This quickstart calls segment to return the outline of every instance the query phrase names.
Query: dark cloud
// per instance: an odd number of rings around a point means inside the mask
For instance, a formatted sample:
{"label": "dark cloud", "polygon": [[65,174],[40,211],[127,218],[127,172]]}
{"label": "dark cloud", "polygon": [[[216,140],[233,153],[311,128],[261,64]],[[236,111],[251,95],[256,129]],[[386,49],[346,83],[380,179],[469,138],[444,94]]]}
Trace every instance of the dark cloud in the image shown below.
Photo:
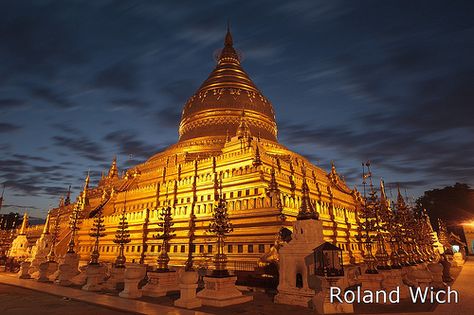
{"label": "dark cloud", "polygon": [[114,99],[110,101],[111,106],[113,110],[120,110],[124,109],[137,110],[142,110],[146,109],[150,106],[149,102],[142,100],[138,98],[117,98],[119,99]]}
{"label": "dark cloud", "polygon": [[45,87],[36,87],[31,89],[31,95],[34,100],[39,99],[43,101],[52,106],[59,108],[70,108],[75,105],[66,97],[56,92],[49,88]]}
{"label": "dark cloud", "polygon": [[53,2],[43,3],[27,3],[11,2],[3,5],[0,15],[0,38],[2,38],[2,44],[0,48],[0,54],[4,60],[8,58],[9,62],[0,67],[0,72],[3,80],[11,79],[17,76],[25,75],[52,79],[60,70],[61,65],[69,63],[76,64],[84,62],[85,58],[70,32],[76,27],[63,22],[68,12]]}
{"label": "dark cloud", "polygon": [[26,104],[24,100],[9,98],[3,98],[5,99],[0,99],[0,110],[14,109],[18,109],[24,107]]}
{"label": "dark cloud", "polygon": [[110,133],[105,136],[104,140],[111,143],[118,148],[120,154],[122,154],[142,159],[151,157],[154,154],[158,152],[161,148],[150,145],[140,140],[139,136],[136,132],[129,130],[119,130]]}
{"label": "dark cloud", "polygon": [[118,62],[102,70],[98,73],[94,79],[93,85],[98,88],[110,88],[123,91],[130,92],[136,90],[138,86],[137,74],[137,70],[136,65],[128,61],[121,61],[123,62]]}
{"label": "dark cloud", "polygon": [[85,136],[67,137],[69,136],[53,136],[52,139],[55,145],[61,147],[65,148],[85,158],[95,161],[99,160],[104,159],[104,154],[102,148],[98,143],[93,141]]}
{"label": "dark cloud", "polygon": [[7,133],[19,130],[21,128],[20,126],[8,123],[1,123],[0,121],[0,133]]}
{"label": "dark cloud", "polygon": [[81,130],[72,126],[71,123],[54,123],[50,126],[62,132],[75,135],[81,134]]}
{"label": "dark cloud", "polygon": [[198,86],[197,82],[193,80],[187,79],[178,80],[172,81],[164,85],[160,89],[160,93],[166,97],[169,101],[170,105],[164,107],[155,113],[154,116],[159,124],[159,127],[172,128],[176,128],[179,124],[181,116],[182,109],[184,105],[187,100],[196,90]]}
{"label": "dark cloud", "polygon": [[37,207],[32,205],[28,205],[10,204],[6,204],[2,205],[2,208],[13,209],[41,209]]}
{"label": "dark cloud", "polygon": [[169,98],[172,103],[176,103],[176,107],[180,108],[183,106],[185,101],[195,92],[198,87],[198,83],[194,80],[190,79],[182,79],[168,82],[160,88],[160,92],[164,95]]}
{"label": "dark cloud", "polygon": [[162,127],[171,129],[176,128],[179,124],[181,117],[181,111],[175,106],[168,106],[156,112],[153,116],[156,120],[158,123],[158,127],[162,128]]}
{"label": "dark cloud", "polygon": [[29,155],[21,154],[13,154],[12,156],[17,159],[22,160],[36,161],[41,162],[50,162],[50,160],[42,157]]}

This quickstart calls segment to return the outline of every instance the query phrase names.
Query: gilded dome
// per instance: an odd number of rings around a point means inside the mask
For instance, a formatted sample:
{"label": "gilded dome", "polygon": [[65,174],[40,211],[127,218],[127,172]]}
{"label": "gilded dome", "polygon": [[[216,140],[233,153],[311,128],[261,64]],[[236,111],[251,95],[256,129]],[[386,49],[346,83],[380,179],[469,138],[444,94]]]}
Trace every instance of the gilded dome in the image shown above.
{"label": "gilded dome", "polygon": [[193,96],[189,98],[184,107],[179,128],[179,140],[184,141],[203,137],[225,139],[226,135],[235,135],[239,126],[243,110],[245,113],[246,119],[252,135],[273,141],[277,141],[277,127],[274,112],[272,105],[262,94],[241,66],[239,57],[233,46],[232,35],[228,29],[225,39],[225,44],[220,54],[215,68]]}

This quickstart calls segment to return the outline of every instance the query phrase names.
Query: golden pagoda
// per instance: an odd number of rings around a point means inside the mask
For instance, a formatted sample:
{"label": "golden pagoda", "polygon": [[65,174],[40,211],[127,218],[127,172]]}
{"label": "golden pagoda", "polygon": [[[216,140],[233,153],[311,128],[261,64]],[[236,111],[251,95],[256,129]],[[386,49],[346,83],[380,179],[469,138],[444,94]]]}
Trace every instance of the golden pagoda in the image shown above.
{"label": "golden pagoda", "polygon": [[[130,231],[131,242],[124,247],[127,260],[155,264],[162,242],[153,236],[159,234],[160,212],[163,207],[171,206],[175,235],[169,242],[170,265],[184,265],[190,251],[195,266],[212,266],[211,259],[217,250],[216,239],[208,230],[213,210],[221,189],[234,230],[226,237],[224,251],[228,258],[229,269],[253,268],[264,254],[269,252],[283,228],[292,229],[292,223],[301,213],[311,216],[318,215],[323,224],[325,239],[339,246],[344,252],[344,264],[361,261],[360,249],[356,239],[358,223],[357,208],[361,198],[358,192],[349,188],[338,174],[334,165],[329,173],[314,165],[304,157],[288,149],[278,142],[275,115],[272,105],[256,86],[242,67],[239,56],[233,46],[232,35],[228,29],[216,66],[209,76],[184,106],[179,127],[179,142],[156,154],[143,163],[129,169],[120,176],[115,157],[107,175],[103,175],[96,188],[90,186],[88,175],[84,188],[75,203],[64,204],[54,211],[61,211],[65,223],[76,205],[80,210],[82,218],[76,241],[76,251],[83,261],[88,261],[94,242],[89,233],[95,215],[101,210],[104,220],[106,236],[100,239],[100,260],[113,262],[118,254],[118,246],[113,242],[121,214],[125,210]],[[64,223],[56,253],[65,254],[71,231]]]}

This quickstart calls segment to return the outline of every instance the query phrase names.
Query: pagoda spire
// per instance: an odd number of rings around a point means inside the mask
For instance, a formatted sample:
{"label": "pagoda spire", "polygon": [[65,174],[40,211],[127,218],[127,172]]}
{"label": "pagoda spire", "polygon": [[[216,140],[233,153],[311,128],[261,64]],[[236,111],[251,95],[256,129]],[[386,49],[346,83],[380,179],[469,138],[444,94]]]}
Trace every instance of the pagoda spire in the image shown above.
{"label": "pagoda spire", "polygon": [[88,189],[88,187],[90,180],[90,171],[88,171],[87,176],[85,182],[84,189]]}
{"label": "pagoda spire", "polygon": [[89,170],[86,178],[83,190],[81,194],[81,205],[83,209],[89,204],[88,197],[88,191],[90,179],[90,174]]}
{"label": "pagoda spire", "polygon": [[49,234],[50,232],[50,217],[51,211],[48,211],[48,212],[45,223],[42,234],[45,235]]}
{"label": "pagoda spire", "polygon": [[301,204],[297,218],[297,220],[303,220],[312,219],[317,220],[319,216],[317,212],[316,212],[312,203],[310,199],[310,192],[309,187],[306,180],[306,169],[304,165],[303,164],[302,171],[303,178],[302,189],[302,193]]}
{"label": "pagoda spire", "polygon": [[245,113],[245,110],[242,110],[239,126],[236,133],[239,139],[245,138],[249,138],[251,136],[250,129],[248,125]]}
{"label": "pagoda spire", "polygon": [[225,39],[225,46],[233,46],[233,41],[232,36],[230,30],[230,23],[228,20],[227,25],[227,31]]}
{"label": "pagoda spire", "polygon": [[397,185],[397,203],[400,207],[401,206],[405,207],[406,205],[405,201],[400,191],[400,187],[401,186]]}
{"label": "pagoda spire", "polygon": [[258,142],[256,145],[255,155],[253,161],[253,163],[252,163],[254,167],[258,167],[258,166],[262,165],[262,164],[259,148]]}
{"label": "pagoda spire", "polygon": [[276,206],[280,213],[279,217],[282,221],[286,221],[286,217],[283,213],[283,207],[280,196],[281,192],[278,185],[275,174],[275,169],[273,165],[272,164],[271,173],[271,177],[267,188],[266,191],[267,196],[270,198],[271,202],[271,206]]}
{"label": "pagoda spire", "polygon": [[0,199],[0,211],[1,211],[4,198],[5,185],[4,183],[2,193]]}
{"label": "pagoda spire", "polygon": [[218,64],[227,63],[235,63],[240,64],[240,59],[236,51],[233,46],[233,40],[232,35],[230,29],[230,25],[228,22],[227,29],[227,30],[224,42],[224,47],[222,50],[218,59]]}
{"label": "pagoda spire", "polygon": [[64,205],[67,206],[70,204],[71,198],[70,200],[71,192],[71,185],[69,185],[68,191],[66,197],[64,201]]}
{"label": "pagoda spire", "polygon": [[388,199],[386,194],[384,181],[382,177],[380,180],[380,199],[381,205],[385,208],[383,209],[388,209],[390,205],[390,203]]}
{"label": "pagoda spire", "polygon": [[60,196],[59,202],[58,206],[61,207],[63,207],[65,204],[64,197],[62,196]]}
{"label": "pagoda spire", "polygon": [[28,225],[28,214],[25,212],[22,223],[20,230],[19,235],[26,235],[26,229]]}
{"label": "pagoda spire", "polygon": [[108,173],[108,178],[114,178],[118,177],[117,159],[117,158],[118,157],[114,156],[111,166]]}

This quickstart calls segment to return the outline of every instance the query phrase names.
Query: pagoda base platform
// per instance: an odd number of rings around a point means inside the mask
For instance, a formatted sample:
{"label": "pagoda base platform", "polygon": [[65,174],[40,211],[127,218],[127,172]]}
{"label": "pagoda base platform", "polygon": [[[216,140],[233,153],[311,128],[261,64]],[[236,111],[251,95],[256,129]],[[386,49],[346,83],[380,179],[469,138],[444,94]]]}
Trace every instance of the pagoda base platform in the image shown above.
{"label": "pagoda base platform", "polygon": [[231,305],[240,304],[248,302],[253,300],[253,296],[247,296],[242,294],[242,292],[238,290],[235,284],[237,278],[236,276],[220,277],[211,277],[207,276],[204,277],[205,287],[203,290],[197,293],[197,297],[201,300],[203,305],[218,307],[223,307]]}

